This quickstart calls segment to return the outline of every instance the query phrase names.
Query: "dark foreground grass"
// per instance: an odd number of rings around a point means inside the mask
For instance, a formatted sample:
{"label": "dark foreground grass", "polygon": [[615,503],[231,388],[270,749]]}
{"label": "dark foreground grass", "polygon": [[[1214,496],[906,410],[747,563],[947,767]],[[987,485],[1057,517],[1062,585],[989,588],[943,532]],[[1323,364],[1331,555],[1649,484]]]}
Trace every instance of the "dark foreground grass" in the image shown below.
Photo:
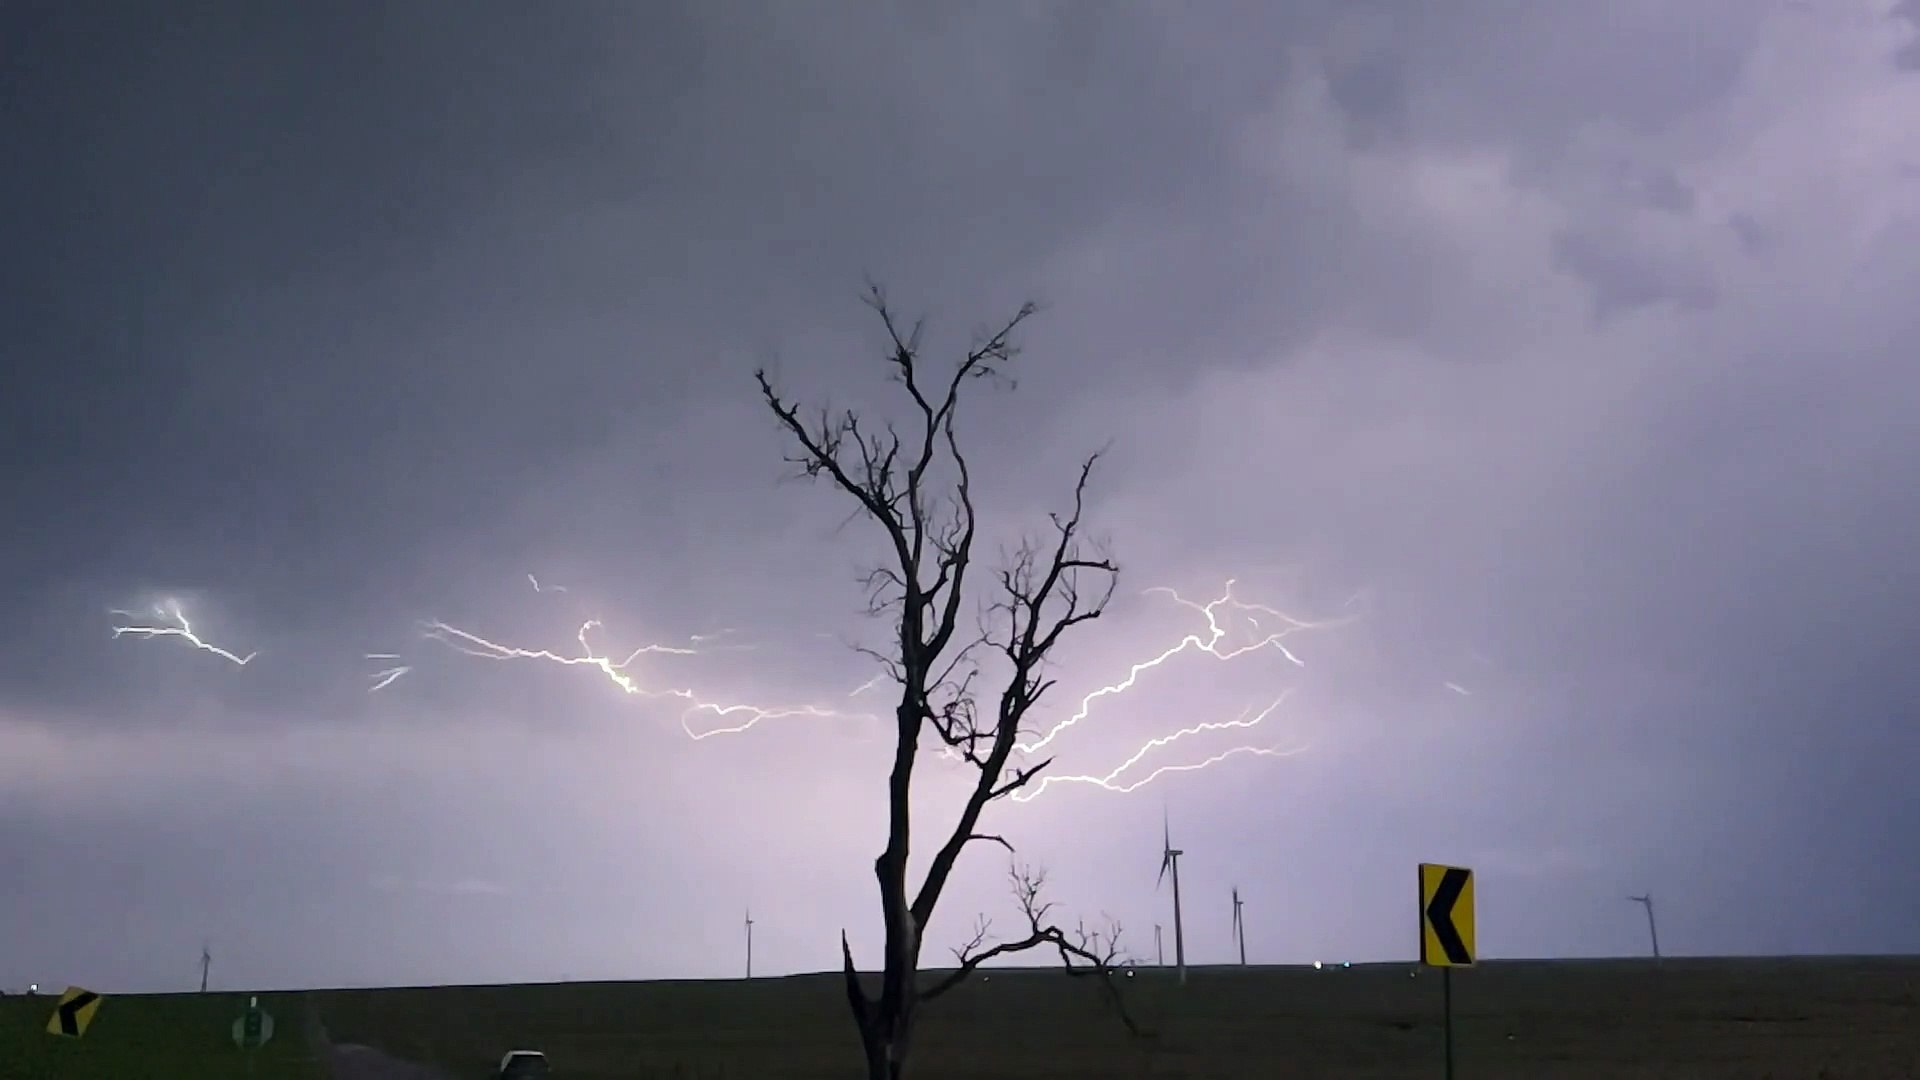
{"label": "dark foreground grass", "polygon": [[[221,994],[107,995],[85,1036],[77,1040],[50,1036],[44,1029],[58,1002],[54,995],[0,997],[0,1080],[242,1080],[249,1076],[246,1057],[231,1041],[231,1022],[244,1011],[247,995]],[[323,1074],[303,1036],[301,994],[262,994],[261,1004],[275,1019],[273,1041],[257,1052],[251,1076],[256,1080],[321,1080]]]}
{"label": "dark foreground grass", "polygon": [[[1637,961],[1494,962],[1454,975],[1456,1057],[1461,1078],[1789,1078],[1920,1077],[1920,957]],[[1315,971],[1308,968],[1195,969],[1183,990],[1161,971],[1145,971],[1125,984],[1135,1013],[1158,1036],[1144,1043],[1129,1040],[1091,986],[1051,972],[1000,973],[957,990],[924,1011],[913,1052],[913,1075],[923,1078],[1206,1077],[1438,1077],[1442,1061],[1440,975],[1401,964]],[[558,1078],[679,1078],[683,1080],[856,1077],[861,1063],[837,975],[753,981],[544,985],[318,992],[313,995],[335,1040],[374,1045],[398,1056],[439,1065],[457,1080],[484,1077],[506,1049],[524,1047],[548,1052]]]}

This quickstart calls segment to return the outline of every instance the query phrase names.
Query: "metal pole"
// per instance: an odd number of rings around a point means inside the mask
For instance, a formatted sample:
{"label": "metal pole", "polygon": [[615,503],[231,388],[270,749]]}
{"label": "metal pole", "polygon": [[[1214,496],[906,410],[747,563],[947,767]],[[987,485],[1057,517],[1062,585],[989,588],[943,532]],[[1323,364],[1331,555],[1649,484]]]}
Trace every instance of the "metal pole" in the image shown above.
{"label": "metal pole", "polygon": [[1444,1044],[1445,1064],[1444,1075],[1447,1080],[1454,1080],[1453,1018],[1451,984],[1451,966],[1442,968],[1444,1027]]}
{"label": "metal pole", "polygon": [[1653,955],[1656,960],[1660,959],[1661,954],[1658,942],[1657,929],[1655,920],[1653,899],[1650,893],[1643,896],[1628,897],[1634,902],[1640,903],[1645,907],[1649,925],[1649,929]]}
{"label": "metal pole", "polygon": [[1171,867],[1172,871],[1174,902],[1176,959],[1178,982],[1183,986],[1186,982],[1186,968],[1184,954],[1184,944],[1177,856],[1174,856]]}

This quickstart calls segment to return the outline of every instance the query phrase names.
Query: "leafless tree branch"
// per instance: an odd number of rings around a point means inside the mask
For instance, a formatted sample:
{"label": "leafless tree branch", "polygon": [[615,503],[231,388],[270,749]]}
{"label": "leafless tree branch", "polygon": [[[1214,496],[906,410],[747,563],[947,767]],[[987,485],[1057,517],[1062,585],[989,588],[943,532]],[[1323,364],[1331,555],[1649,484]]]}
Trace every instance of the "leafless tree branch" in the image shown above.
{"label": "leafless tree branch", "polygon": [[1067,974],[1078,977],[1095,976],[1128,1032],[1138,1037],[1146,1034],[1128,1010],[1113,976],[1125,954],[1120,944],[1123,933],[1122,924],[1108,916],[1104,944],[1099,931],[1090,932],[1080,923],[1071,937],[1048,920],[1054,904],[1042,899],[1046,879],[1044,871],[1013,863],[1008,874],[1018,904],[1030,930],[1026,937],[983,947],[988,939],[988,922],[983,916],[976,924],[976,934],[954,952],[959,965],[921,992],[921,1001],[933,1001],[966,981],[978,967],[997,958],[1049,946],[1056,949]]}

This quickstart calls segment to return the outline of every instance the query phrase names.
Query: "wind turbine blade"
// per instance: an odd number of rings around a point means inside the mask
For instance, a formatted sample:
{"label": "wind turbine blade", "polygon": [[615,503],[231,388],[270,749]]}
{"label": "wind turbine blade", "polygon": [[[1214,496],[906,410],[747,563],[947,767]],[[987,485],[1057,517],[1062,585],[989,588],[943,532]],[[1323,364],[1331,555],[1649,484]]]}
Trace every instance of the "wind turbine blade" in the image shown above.
{"label": "wind turbine blade", "polygon": [[1159,875],[1156,880],[1156,890],[1164,879],[1172,859],[1172,850],[1170,836],[1170,822],[1165,805],[1163,803],[1163,837],[1162,860],[1160,866]]}

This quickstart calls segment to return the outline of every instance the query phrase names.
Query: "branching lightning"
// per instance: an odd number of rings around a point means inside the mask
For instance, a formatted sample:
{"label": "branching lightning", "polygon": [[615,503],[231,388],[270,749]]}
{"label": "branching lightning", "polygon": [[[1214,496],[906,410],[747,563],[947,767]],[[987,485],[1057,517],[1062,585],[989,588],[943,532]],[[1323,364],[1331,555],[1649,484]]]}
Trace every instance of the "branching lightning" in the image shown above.
{"label": "branching lightning", "polygon": [[[1233,593],[1234,581],[1228,580],[1221,595],[1205,603],[1188,600],[1170,588],[1156,587],[1146,592],[1165,595],[1204,618],[1206,631],[1190,633],[1148,659],[1132,664],[1124,678],[1085,694],[1075,711],[1032,740],[1015,745],[1017,750],[1029,755],[1048,746],[1058,736],[1087,718],[1098,700],[1121,695],[1132,689],[1144,673],[1190,651],[1225,662],[1266,650],[1276,652],[1295,667],[1307,666],[1283,639],[1302,632],[1345,624],[1353,615],[1331,620],[1304,620],[1267,605],[1240,600]],[[1256,713],[1250,709],[1235,720],[1201,722],[1146,741],[1119,765],[1105,774],[1043,775],[1031,786],[1014,792],[1013,800],[1025,803],[1056,784],[1086,784],[1117,793],[1129,793],[1168,773],[1196,771],[1240,755],[1283,757],[1303,752],[1308,748],[1245,743],[1196,762],[1158,766],[1140,776],[1132,774],[1146,757],[1180,740],[1205,733],[1253,728],[1272,714],[1290,696],[1290,690]],[[1243,627],[1253,638],[1238,644],[1227,644],[1230,634]]]}
{"label": "branching lightning", "polygon": [[[816,705],[768,706],[710,700],[691,688],[652,685],[635,666],[646,656],[696,656],[717,649],[752,647],[711,644],[734,631],[692,636],[683,644],[649,643],[621,655],[595,644],[604,627],[598,619],[588,619],[575,632],[576,650],[515,647],[436,619],[422,624],[422,634],[461,654],[487,660],[531,660],[592,670],[626,695],[681,701],[680,726],[694,740],[747,731],[766,720],[795,717],[872,719],[871,715],[846,713]],[[1306,664],[1284,639],[1301,632],[1347,623],[1355,616],[1318,621],[1299,618],[1272,607],[1238,599],[1229,580],[1221,595],[1206,602],[1190,601],[1168,587],[1149,589],[1198,614],[1205,625],[1129,668],[1123,678],[1083,695],[1073,713],[1015,748],[1027,756],[1048,746],[1058,736],[1087,718],[1100,700],[1125,694],[1150,670],[1190,651],[1225,662],[1269,650],[1298,668]],[[1289,690],[1257,710],[1249,709],[1235,719],[1200,722],[1148,739],[1106,773],[1079,775],[1041,775],[1032,786],[1013,793],[1014,801],[1027,802],[1055,785],[1086,785],[1117,793],[1130,793],[1168,774],[1197,771],[1240,756],[1285,757],[1306,751],[1305,745],[1284,746],[1269,740],[1233,746],[1197,760],[1156,765],[1152,759],[1176,744],[1184,747],[1208,734],[1256,730],[1286,702]],[[368,658],[393,662],[372,677],[377,691],[412,670],[395,655],[375,653]],[[878,674],[848,692],[849,699],[870,693],[887,680]],[[528,575],[537,592],[558,591]],[[707,717],[712,722],[696,727],[697,717]]]}
{"label": "branching lightning", "polygon": [[[1241,601],[1233,596],[1234,581],[1229,579],[1220,597],[1203,604],[1185,599],[1171,588],[1153,587],[1146,594],[1165,594],[1177,603],[1198,612],[1207,622],[1205,634],[1193,633],[1149,659],[1132,664],[1126,677],[1119,682],[1101,687],[1084,696],[1075,712],[1057,723],[1036,740],[1016,745],[1019,751],[1030,754],[1047,746],[1053,739],[1086,718],[1096,700],[1126,692],[1133,687],[1142,674],[1191,649],[1225,662],[1265,649],[1275,650],[1295,666],[1306,666],[1282,640],[1296,633],[1341,624],[1345,619],[1318,622],[1299,619],[1269,606]],[[1222,623],[1224,609],[1234,617],[1245,620],[1259,637],[1251,642],[1229,648],[1221,646],[1230,629]],[[1263,624],[1263,619],[1279,622],[1277,630]]]}
{"label": "branching lightning", "polygon": [[[731,632],[691,637],[689,646],[646,644],[619,659],[595,649],[588,636],[602,625],[597,619],[583,623],[575,636],[580,652],[568,656],[545,649],[526,649],[499,643],[437,620],[423,624],[423,635],[467,655],[490,660],[540,660],[565,666],[585,667],[595,670],[626,694],[656,699],[673,698],[687,702],[680,715],[682,729],[695,741],[718,735],[743,733],[763,721],[794,717],[838,718],[850,715],[812,705],[770,707],[747,704],[729,704],[706,699],[690,688],[648,688],[629,670],[641,657],[654,654],[692,657],[702,652],[693,646]],[[718,724],[697,729],[690,721],[701,714],[713,717]]]}
{"label": "branching lightning", "polygon": [[389,665],[369,675],[371,683],[369,693],[384,689],[412,670],[412,666],[398,662],[402,659],[398,654],[380,653],[366,654],[366,659],[385,663]]}
{"label": "branching lightning", "polygon": [[1252,728],[1268,718],[1285,700],[1291,690],[1255,714],[1250,709],[1234,720],[1202,722],[1150,740],[1138,748],[1133,755],[1104,775],[1042,775],[1035,784],[1014,792],[1011,797],[1016,802],[1030,801],[1055,784],[1088,784],[1121,794],[1132,792],[1165,774],[1200,770],[1239,755],[1289,757],[1309,749],[1304,744],[1285,749],[1275,746],[1240,745],[1214,755],[1200,762],[1159,766],[1137,779],[1123,780],[1123,776],[1150,753],[1186,737],[1208,732]]}
{"label": "branching lightning", "polygon": [[127,625],[113,626],[112,633],[116,639],[124,635],[154,638],[161,637],[179,637],[197,649],[211,653],[238,666],[245,666],[257,656],[257,652],[250,652],[244,657],[205,641],[196,634],[177,600],[168,600],[155,605],[151,617],[159,621],[157,625],[144,622],[146,616],[135,612],[116,609],[109,613],[134,621]]}

